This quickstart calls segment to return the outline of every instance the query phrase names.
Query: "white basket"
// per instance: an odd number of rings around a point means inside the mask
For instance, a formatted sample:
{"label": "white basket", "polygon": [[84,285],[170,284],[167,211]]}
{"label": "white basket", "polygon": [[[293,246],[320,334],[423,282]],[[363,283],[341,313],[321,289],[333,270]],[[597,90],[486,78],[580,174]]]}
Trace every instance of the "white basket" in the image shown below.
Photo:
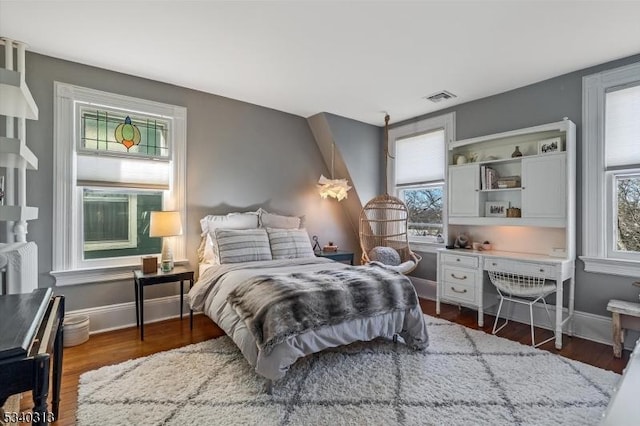
{"label": "white basket", "polygon": [[64,318],[64,347],[76,346],[85,342],[89,339],[89,328],[90,324],[89,317],[84,315],[77,315],[75,316],[69,316]]}

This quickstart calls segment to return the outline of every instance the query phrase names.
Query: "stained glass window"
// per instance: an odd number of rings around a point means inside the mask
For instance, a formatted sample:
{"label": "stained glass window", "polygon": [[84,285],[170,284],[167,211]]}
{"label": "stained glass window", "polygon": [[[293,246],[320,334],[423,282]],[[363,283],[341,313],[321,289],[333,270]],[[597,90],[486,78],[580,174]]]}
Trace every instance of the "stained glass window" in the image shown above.
{"label": "stained glass window", "polygon": [[[157,118],[140,116],[119,112],[82,108],[81,113],[81,150],[104,152],[116,154],[130,154],[141,156],[169,158],[169,149],[167,141],[168,122]],[[131,136],[139,136],[139,143],[129,144],[120,141],[118,136],[123,136],[123,128],[127,137],[126,131],[135,132],[134,128],[138,133]]]}

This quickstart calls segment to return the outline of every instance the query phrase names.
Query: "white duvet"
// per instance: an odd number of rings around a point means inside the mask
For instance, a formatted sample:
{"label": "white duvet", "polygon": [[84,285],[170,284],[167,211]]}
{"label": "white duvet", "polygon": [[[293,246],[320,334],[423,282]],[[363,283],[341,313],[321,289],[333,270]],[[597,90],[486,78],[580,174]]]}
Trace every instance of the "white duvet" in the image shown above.
{"label": "white duvet", "polygon": [[396,335],[411,335],[414,341],[428,343],[428,336],[423,315],[419,305],[412,309],[382,314],[362,319],[350,320],[336,325],[326,326],[289,337],[283,342],[275,346],[268,355],[263,354],[259,349],[253,336],[226,299],[236,285],[256,275],[273,274],[289,274],[295,272],[310,272],[331,269],[343,269],[348,265],[321,258],[295,259],[250,262],[235,264],[216,265],[203,270],[198,281],[190,291],[188,299],[192,309],[204,312],[235,342],[247,360],[257,373],[269,379],[274,380],[284,377],[288,369],[297,359],[322,350],[359,341],[369,341],[379,337],[392,338]]}

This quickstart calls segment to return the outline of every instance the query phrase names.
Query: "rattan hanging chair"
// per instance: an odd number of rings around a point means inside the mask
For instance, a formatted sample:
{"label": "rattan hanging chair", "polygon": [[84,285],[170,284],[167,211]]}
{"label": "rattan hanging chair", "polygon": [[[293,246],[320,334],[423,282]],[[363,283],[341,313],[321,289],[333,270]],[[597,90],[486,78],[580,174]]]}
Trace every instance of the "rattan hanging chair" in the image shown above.
{"label": "rattan hanging chair", "polygon": [[[360,243],[362,251],[362,262],[366,264],[372,261],[378,261],[404,274],[408,273],[415,269],[421,258],[411,250],[407,234],[408,212],[405,204],[398,198],[385,194],[374,198],[367,203],[360,213],[359,227]],[[398,258],[393,252],[388,250],[389,248],[397,252]]]}
{"label": "rattan hanging chair", "polygon": [[[415,269],[422,258],[412,251],[409,244],[407,231],[408,227],[408,211],[404,202],[397,198],[388,194],[384,194],[371,199],[364,207],[360,213],[359,226],[360,245],[362,250],[362,263],[364,264],[374,261],[381,263],[404,274],[408,273]],[[389,116],[385,115],[385,183],[386,181],[386,164],[388,156],[388,128]]]}

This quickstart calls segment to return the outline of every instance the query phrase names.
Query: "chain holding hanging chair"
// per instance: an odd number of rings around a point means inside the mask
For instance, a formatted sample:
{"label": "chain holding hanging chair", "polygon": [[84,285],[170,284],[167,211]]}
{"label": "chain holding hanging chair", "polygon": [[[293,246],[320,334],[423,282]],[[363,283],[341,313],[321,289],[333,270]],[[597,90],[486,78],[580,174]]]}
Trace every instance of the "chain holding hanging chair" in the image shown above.
{"label": "chain holding hanging chair", "polygon": [[[404,274],[408,273],[415,269],[422,258],[412,251],[409,244],[407,231],[408,227],[408,209],[402,200],[388,194],[384,194],[371,199],[364,207],[360,213],[359,228],[360,245],[362,250],[362,263],[377,261]],[[385,164],[384,173],[386,182],[388,151],[388,131],[389,115],[385,115]]]}

